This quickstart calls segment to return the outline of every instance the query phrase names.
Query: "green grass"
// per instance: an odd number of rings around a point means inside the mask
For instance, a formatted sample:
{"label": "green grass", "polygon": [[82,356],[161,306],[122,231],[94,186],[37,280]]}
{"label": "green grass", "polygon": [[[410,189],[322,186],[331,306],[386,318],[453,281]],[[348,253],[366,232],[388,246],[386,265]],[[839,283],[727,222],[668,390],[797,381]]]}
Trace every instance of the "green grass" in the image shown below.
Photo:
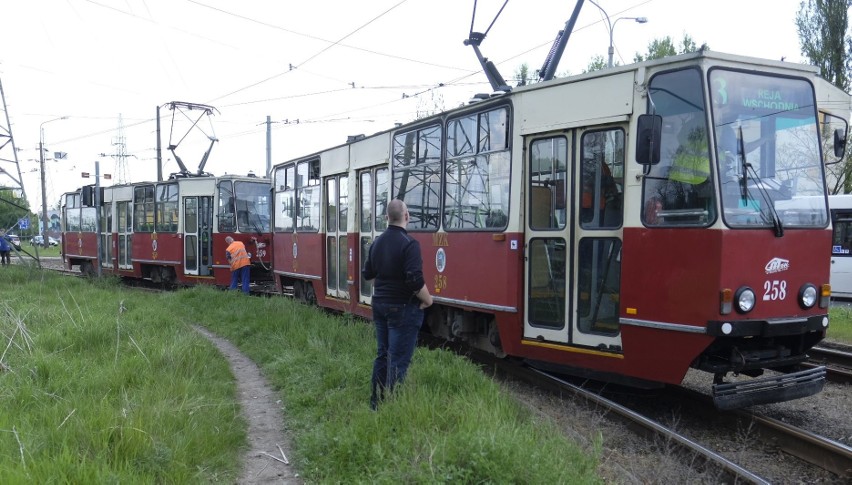
{"label": "green grass", "polygon": [[[59,246],[47,247],[47,248],[39,246],[39,247],[32,246],[28,241],[26,241],[21,244],[20,256],[26,260],[29,260],[30,256],[35,257],[37,249],[39,257],[58,257],[61,255]],[[12,258],[16,258],[16,252],[13,250],[10,254]]]}
{"label": "green grass", "polygon": [[0,483],[102,483],[106,482],[157,483],[205,482],[232,475],[232,465],[245,438],[245,428],[232,397],[235,387],[227,363],[191,330],[157,312],[159,296],[132,293],[106,281],[94,284],[14,266],[2,268],[5,301],[0,306],[0,323],[5,351],[2,355],[4,370],[0,376]]}
{"label": "green grass", "polygon": [[852,308],[843,306],[832,306],[829,313],[830,319],[830,323],[827,334],[827,340],[832,340],[848,344],[852,344]]}
{"label": "green grass", "polygon": [[111,279],[89,282],[13,266],[0,270],[5,295],[0,307],[0,323],[5,351],[0,360],[6,366],[0,377],[0,483],[234,483],[246,437],[228,364],[209,342],[190,328],[197,323],[230,340],[261,366],[269,381],[280,390],[287,427],[294,436],[295,456],[289,457],[304,480],[317,483],[597,483],[597,457],[586,455],[550,423],[513,400],[469,362],[446,351],[417,349],[406,384],[376,412],[368,410],[369,381],[375,344],[371,326],[357,319],[330,315],[283,298],[255,298],[205,287],[162,294],[147,294],[121,288]]}

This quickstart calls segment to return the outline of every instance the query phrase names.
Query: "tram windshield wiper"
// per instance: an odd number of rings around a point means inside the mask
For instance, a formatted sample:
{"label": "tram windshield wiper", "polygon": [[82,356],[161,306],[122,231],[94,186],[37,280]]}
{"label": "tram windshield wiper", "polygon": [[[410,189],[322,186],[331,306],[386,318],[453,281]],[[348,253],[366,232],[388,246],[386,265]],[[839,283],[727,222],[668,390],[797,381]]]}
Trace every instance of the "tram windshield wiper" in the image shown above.
{"label": "tram windshield wiper", "polygon": [[743,205],[747,205],[749,200],[748,181],[748,168],[749,164],[747,163],[744,145],[744,139],[741,124],[737,128],[737,148],[741,166],[740,169],[741,177],[740,175],[741,196]]}
{"label": "tram windshield wiper", "polygon": [[[762,180],[753,167],[747,160],[742,130],[742,126],[739,126],[737,131],[738,137],[738,149],[740,157],[742,174],[740,179],[742,203],[747,206],[752,197],[748,185],[750,169],[754,181],[763,202],[770,217],[774,232],[776,237],[783,237],[784,233],[783,224],[772,199],[769,195]],[[765,219],[764,211],[760,209],[761,217]]]}

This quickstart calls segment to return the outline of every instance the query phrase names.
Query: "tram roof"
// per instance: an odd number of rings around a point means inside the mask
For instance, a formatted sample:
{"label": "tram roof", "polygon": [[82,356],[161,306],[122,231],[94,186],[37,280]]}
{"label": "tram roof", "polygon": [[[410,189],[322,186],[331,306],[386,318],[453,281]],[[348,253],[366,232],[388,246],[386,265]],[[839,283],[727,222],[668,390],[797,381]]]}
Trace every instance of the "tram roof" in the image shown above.
{"label": "tram roof", "polygon": [[[353,145],[365,140],[396,132],[412,129],[472,109],[481,103],[494,102],[521,94],[549,88],[554,86],[592,80],[644,69],[656,71],[691,66],[723,65],[734,66],[746,69],[760,69],[775,73],[798,74],[805,77],[820,79],[818,67],[810,65],[738,55],[703,49],[695,52],[661,58],[583,73],[513,88],[511,92],[478,93],[465,105],[452,108],[437,114],[364,136],[360,135],[352,137],[345,142],[334,145],[275,164],[275,166],[316,158],[344,147]],[[827,88],[817,86],[818,91]]]}

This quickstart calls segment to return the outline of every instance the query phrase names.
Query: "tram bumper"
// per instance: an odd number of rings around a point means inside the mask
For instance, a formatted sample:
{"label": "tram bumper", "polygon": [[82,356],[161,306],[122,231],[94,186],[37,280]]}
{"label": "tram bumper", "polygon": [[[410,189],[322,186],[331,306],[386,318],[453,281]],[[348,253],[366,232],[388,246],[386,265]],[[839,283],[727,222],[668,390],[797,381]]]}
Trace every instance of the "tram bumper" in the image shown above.
{"label": "tram bumper", "polygon": [[824,365],[816,368],[774,376],[752,379],[745,381],[730,383],[714,384],[712,388],[712,395],[715,406],[721,410],[731,410],[754,405],[786,401],[814,395],[821,391],[825,382],[826,370]]}
{"label": "tram bumper", "polygon": [[825,330],[827,326],[827,315],[822,314],[813,316],[797,318],[730,320],[712,320],[708,322],[706,331],[708,335],[719,337],[742,337],[751,336],[772,337],[792,335],[798,335]]}

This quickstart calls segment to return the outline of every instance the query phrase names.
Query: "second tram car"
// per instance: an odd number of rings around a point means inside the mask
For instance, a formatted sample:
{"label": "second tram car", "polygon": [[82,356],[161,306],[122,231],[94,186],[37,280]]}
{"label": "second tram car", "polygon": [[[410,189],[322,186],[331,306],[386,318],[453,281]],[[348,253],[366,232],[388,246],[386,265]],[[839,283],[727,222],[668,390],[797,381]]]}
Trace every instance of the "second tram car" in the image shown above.
{"label": "second tram car", "polygon": [[[801,370],[797,367],[828,330],[829,264],[822,250],[831,244],[823,155],[843,155],[850,96],[819,78],[812,67],[703,51],[535,84],[481,98],[475,103],[274,166],[273,180],[273,271],[277,287],[322,306],[370,316],[371,286],[359,276],[371,241],[386,228],[385,209],[390,198],[405,200],[411,216],[408,232],[421,242],[426,279],[437,303],[427,312],[426,327],[439,336],[461,340],[498,354],[522,358],[533,365],[638,386],[680,383],[690,367],[710,373],[716,405],[724,409],[809,396],[822,390],[825,369]],[[732,374],[752,378],[728,382]]]}
{"label": "second tram car", "polygon": [[[253,281],[268,279],[271,257],[267,250],[270,241],[270,181],[264,178],[232,176],[195,176],[176,178],[166,181],[104,187],[98,195],[92,185],[64,196],[62,252],[67,269],[78,265],[82,273],[91,274],[101,272],[125,277],[147,279],[168,284],[190,285],[199,283],[226,286],[230,284],[230,268],[225,256],[227,235],[244,242],[251,259]],[[96,233],[98,217],[100,221],[100,234]]]}

